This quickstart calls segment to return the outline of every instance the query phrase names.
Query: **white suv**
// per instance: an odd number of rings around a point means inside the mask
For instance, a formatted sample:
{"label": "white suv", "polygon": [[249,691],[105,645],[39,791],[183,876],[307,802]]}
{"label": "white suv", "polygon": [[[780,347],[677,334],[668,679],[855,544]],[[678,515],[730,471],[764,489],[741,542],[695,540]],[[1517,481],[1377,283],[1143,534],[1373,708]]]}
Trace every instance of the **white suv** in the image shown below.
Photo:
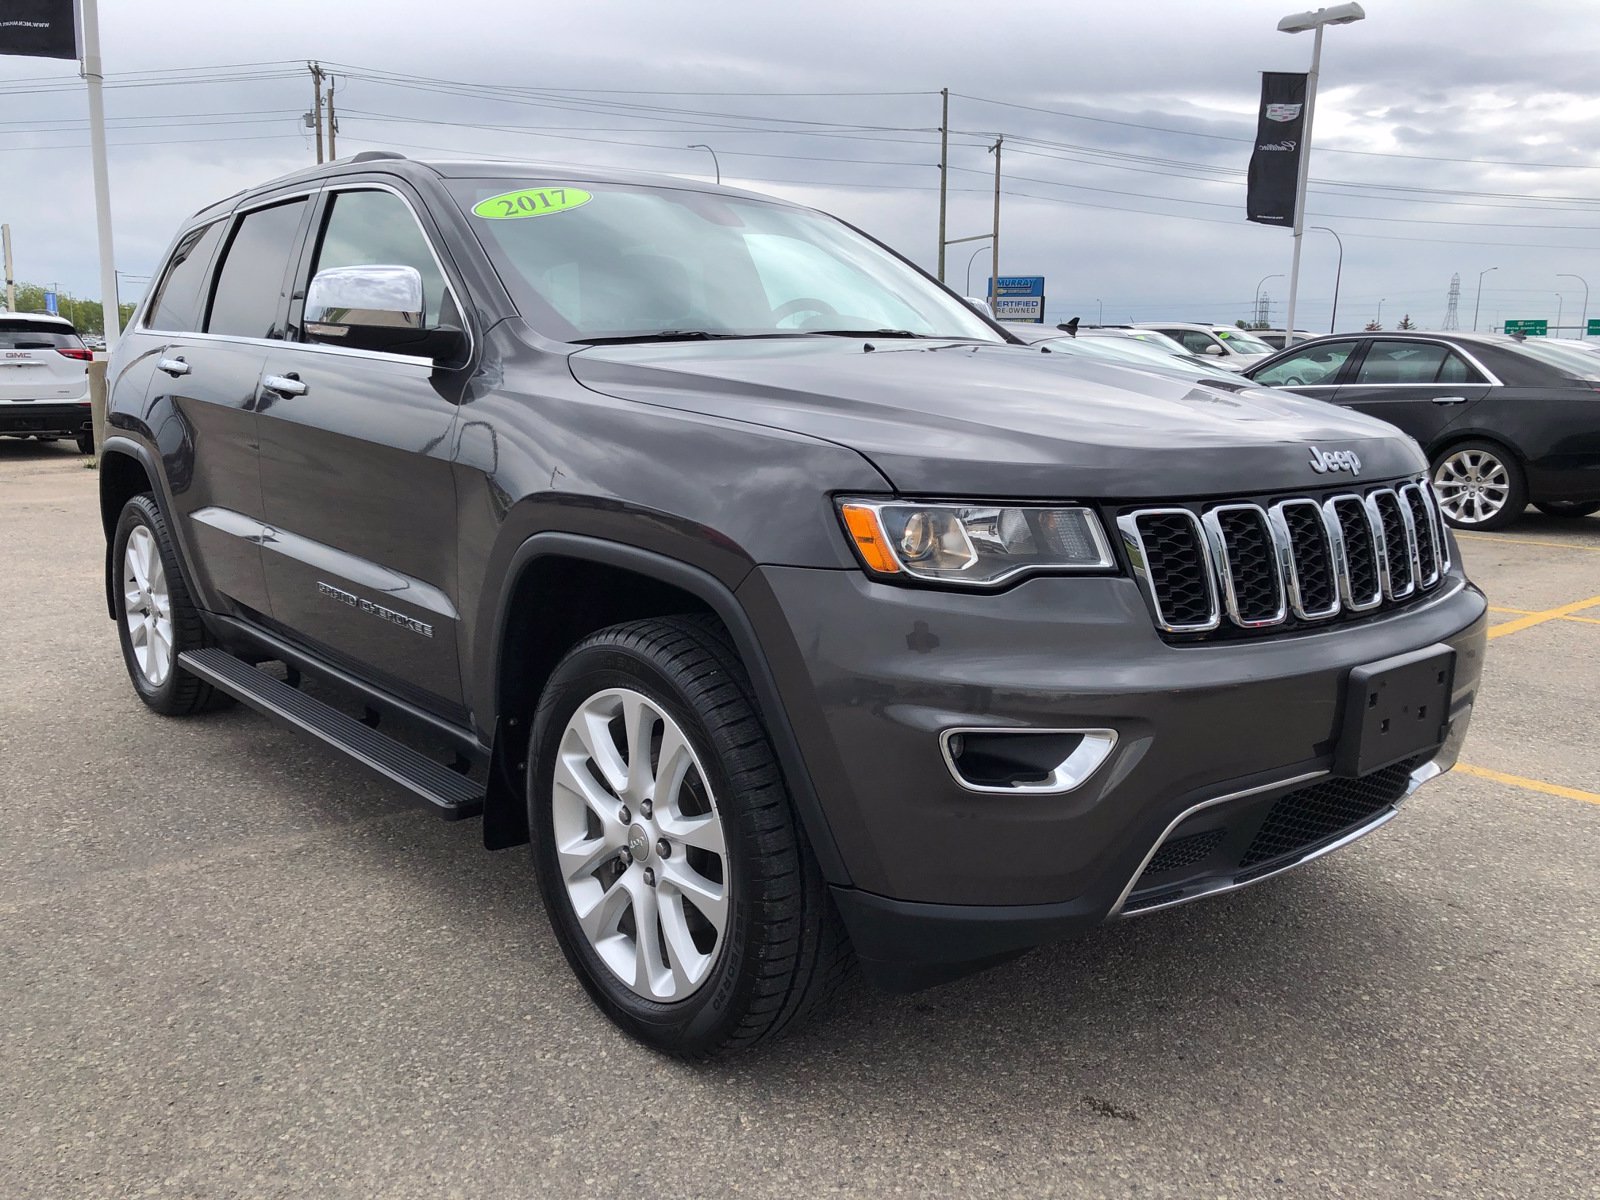
{"label": "white suv", "polygon": [[1234,326],[1204,323],[1164,322],[1136,322],[1134,327],[1156,330],[1179,342],[1192,354],[1204,357],[1229,370],[1240,371],[1261,361],[1266,356],[1276,352],[1274,348],[1252,334]]}
{"label": "white suv", "polygon": [[71,323],[62,318],[44,314],[0,313],[0,436],[23,437],[32,436],[44,442],[73,437],[83,453],[93,453],[88,368],[93,356]]}

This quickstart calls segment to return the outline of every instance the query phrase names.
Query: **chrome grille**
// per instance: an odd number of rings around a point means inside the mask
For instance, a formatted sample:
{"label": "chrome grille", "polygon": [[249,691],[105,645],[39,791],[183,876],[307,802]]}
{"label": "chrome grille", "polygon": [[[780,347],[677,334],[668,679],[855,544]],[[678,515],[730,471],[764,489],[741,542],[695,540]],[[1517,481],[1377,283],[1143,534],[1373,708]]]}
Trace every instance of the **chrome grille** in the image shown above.
{"label": "chrome grille", "polygon": [[1342,614],[1357,615],[1415,597],[1439,585],[1448,566],[1448,546],[1437,506],[1424,480],[1353,493],[1200,506],[1135,509],[1117,517],[1126,548],[1155,610],[1158,626],[1170,634],[1200,634],[1222,629],[1252,630],[1335,619]]}

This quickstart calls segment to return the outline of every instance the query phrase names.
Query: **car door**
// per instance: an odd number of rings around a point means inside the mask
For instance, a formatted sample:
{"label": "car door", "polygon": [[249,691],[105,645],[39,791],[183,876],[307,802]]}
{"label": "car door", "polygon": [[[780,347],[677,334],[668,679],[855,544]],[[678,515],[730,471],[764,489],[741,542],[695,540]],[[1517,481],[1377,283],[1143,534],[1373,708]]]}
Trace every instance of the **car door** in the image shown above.
{"label": "car door", "polygon": [[[316,343],[298,323],[292,340],[267,352],[259,398],[262,486],[270,532],[263,552],[273,619],[280,629],[336,663],[343,662],[406,701],[448,717],[460,717],[455,498],[449,436],[458,409],[449,385],[460,373],[438,372],[429,358]],[[411,198],[386,184],[354,183],[327,190],[319,203],[297,279],[291,315],[299,323],[309,282],[323,270],[374,266],[413,268],[423,279],[423,323],[429,328],[462,321],[460,305]]]}
{"label": "car door", "polygon": [[1347,367],[1362,342],[1360,338],[1307,344],[1269,364],[1251,371],[1250,378],[1254,383],[1289,390],[1301,395],[1333,403]]}
{"label": "car door", "polygon": [[[137,340],[118,348],[119,358],[137,354],[154,361],[145,400],[146,420],[164,460],[174,508],[204,596],[216,607],[247,618],[266,612],[268,601],[259,547],[265,528],[260,488],[255,400],[268,345],[282,334],[288,272],[310,207],[307,195],[262,200],[181,240]],[[207,269],[220,242],[215,272]]]}
{"label": "car door", "polygon": [[1371,338],[1365,353],[1336,392],[1335,402],[1396,425],[1424,447],[1429,447],[1444,429],[1461,418],[1490,393],[1491,385],[1484,375],[1449,344],[1434,338]]}

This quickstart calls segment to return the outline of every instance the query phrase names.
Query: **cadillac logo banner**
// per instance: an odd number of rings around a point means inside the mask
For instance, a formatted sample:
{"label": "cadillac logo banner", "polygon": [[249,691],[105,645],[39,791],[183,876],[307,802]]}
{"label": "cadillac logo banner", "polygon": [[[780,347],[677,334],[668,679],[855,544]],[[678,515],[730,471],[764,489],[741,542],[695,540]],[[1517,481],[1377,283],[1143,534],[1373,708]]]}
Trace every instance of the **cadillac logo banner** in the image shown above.
{"label": "cadillac logo banner", "polygon": [[0,55],[5,55],[75,59],[79,57],[77,42],[74,0],[0,0]]}
{"label": "cadillac logo banner", "polygon": [[1304,111],[1308,77],[1303,73],[1263,72],[1261,104],[1257,134],[1248,172],[1247,219],[1254,222],[1276,225],[1293,225],[1299,166],[1303,149]]}

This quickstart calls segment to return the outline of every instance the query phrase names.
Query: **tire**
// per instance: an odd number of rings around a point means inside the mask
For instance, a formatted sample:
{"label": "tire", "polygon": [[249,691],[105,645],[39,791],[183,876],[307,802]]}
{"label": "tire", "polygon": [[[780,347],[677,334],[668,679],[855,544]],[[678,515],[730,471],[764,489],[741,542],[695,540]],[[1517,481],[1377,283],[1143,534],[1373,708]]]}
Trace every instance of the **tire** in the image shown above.
{"label": "tire", "polygon": [[76,446],[80,454],[89,455],[94,455],[94,440],[92,432],[85,432],[75,435]]}
{"label": "tire", "polygon": [[1555,517],[1568,518],[1583,518],[1600,512],[1600,501],[1588,502],[1552,502],[1538,503],[1534,506],[1544,514]]}
{"label": "tire", "polygon": [[[177,665],[178,654],[210,644],[205,628],[190,596],[166,518],[149,492],[131,497],[122,508],[113,541],[113,590],[119,639],[125,663],[136,692],[147,706],[164,715],[181,716],[229,706],[232,699]],[[134,546],[146,587],[130,581],[130,545]],[[142,625],[143,633],[136,644],[135,630]]]}
{"label": "tire", "polygon": [[[754,707],[747,676],[720,626],[710,619],[686,616],[634,621],[597,632],[576,645],[554,670],[535,711],[528,760],[529,825],[539,885],[558,942],[593,1001],[623,1030],[657,1050],[680,1058],[701,1059],[763,1041],[798,1025],[844,982],[853,961],[846,936],[788,796],[768,738]],[[630,756],[612,729],[651,731],[647,778],[631,783]],[[656,776],[679,781],[666,797]],[[653,937],[634,938],[642,920]]]}
{"label": "tire", "polygon": [[1450,525],[1458,529],[1486,531],[1504,528],[1518,520],[1529,502],[1523,471],[1515,458],[1505,447],[1485,439],[1456,443],[1440,452],[1432,462],[1431,475],[1441,511]]}

